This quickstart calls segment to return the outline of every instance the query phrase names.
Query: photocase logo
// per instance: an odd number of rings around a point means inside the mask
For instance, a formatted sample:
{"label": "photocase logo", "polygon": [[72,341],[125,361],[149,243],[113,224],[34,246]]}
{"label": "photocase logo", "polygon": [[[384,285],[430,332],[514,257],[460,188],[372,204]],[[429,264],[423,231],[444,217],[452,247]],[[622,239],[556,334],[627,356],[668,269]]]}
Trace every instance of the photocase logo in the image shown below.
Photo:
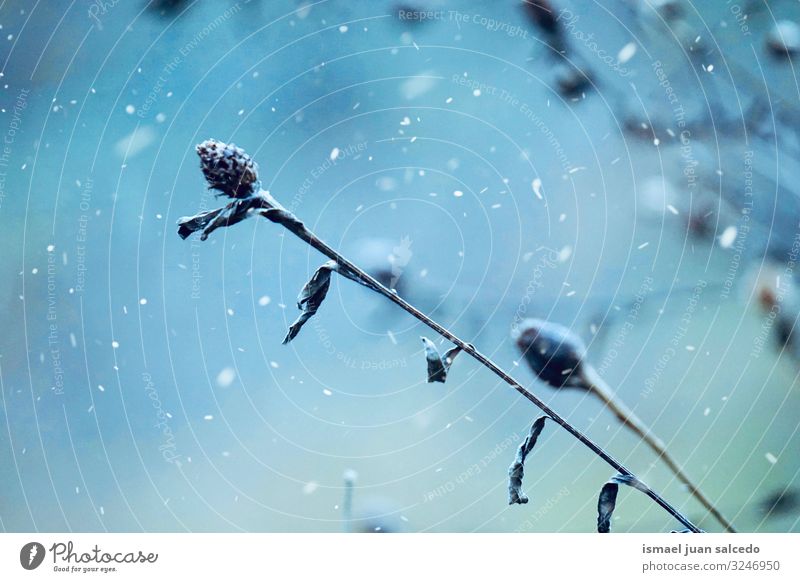
{"label": "photocase logo", "polygon": [[46,551],[43,545],[37,542],[29,542],[23,546],[20,552],[20,562],[23,568],[27,570],[33,570],[40,566],[44,559]]}

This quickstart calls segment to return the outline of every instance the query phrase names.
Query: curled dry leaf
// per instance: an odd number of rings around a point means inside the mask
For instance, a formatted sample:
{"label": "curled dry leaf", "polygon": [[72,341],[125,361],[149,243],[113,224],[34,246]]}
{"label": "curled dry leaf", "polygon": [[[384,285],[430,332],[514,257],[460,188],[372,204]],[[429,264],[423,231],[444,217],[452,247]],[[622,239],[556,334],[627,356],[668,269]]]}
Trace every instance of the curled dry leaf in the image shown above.
{"label": "curled dry leaf", "polygon": [[421,337],[425,350],[425,354],[427,362],[427,383],[439,382],[444,383],[448,372],[454,358],[462,349],[457,346],[446,351],[443,358],[439,353],[434,343],[425,337]]}
{"label": "curled dry leaf", "polygon": [[598,511],[597,526],[598,533],[608,533],[610,530],[610,520],[616,505],[616,500],[618,492],[618,483],[612,480],[603,485],[599,496],[597,510]]}
{"label": "curled dry leaf", "polygon": [[177,220],[178,228],[178,233],[181,238],[185,239],[198,230],[202,230],[220,214],[227,208],[220,208],[211,211],[203,212],[191,217],[182,217]]}
{"label": "curled dry leaf", "polygon": [[632,475],[628,475],[618,474],[610,479],[601,490],[598,501],[598,510],[597,527],[598,533],[609,533],[610,529],[610,521],[616,505],[619,484],[624,484],[644,492],[647,492],[647,487]]}
{"label": "curled dry leaf", "polygon": [[181,217],[177,222],[179,227],[178,233],[184,240],[197,231],[201,231],[200,240],[206,240],[211,233],[218,228],[232,226],[251,216],[255,212],[265,208],[270,208],[270,200],[261,192],[245,198],[239,198],[221,208],[200,213],[190,217]]}
{"label": "curled dry leaf", "polygon": [[528,497],[524,495],[521,489],[524,475],[524,463],[527,457],[534,447],[548,417],[543,416],[536,419],[532,425],[529,434],[523,442],[519,445],[514,462],[510,465],[508,470],[509,482],[509,505],[516,504],[525,504],[529,501]]}
{"label": "curled dry leaf", "polygon": [[319,268],[305,285],[298,296],[297,305],[302,312],[295,322],[291,325],[286,336],[283,341],[284,345],[296,337],[304,324],[316,313],[326,296],[330,286],[331,272],[337,270],[337,263],[334,261],[328,261]]}

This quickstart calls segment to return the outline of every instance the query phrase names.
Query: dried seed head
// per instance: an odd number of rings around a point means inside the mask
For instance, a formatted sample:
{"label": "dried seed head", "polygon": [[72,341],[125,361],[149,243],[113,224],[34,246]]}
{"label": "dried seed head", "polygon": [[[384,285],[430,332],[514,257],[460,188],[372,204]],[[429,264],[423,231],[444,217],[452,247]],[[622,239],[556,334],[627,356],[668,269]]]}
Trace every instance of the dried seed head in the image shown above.
{"label": "dried seed head", "polygon": [[218,190],[223,195],[233,198],[244,198],[252,194],[258,179],[258,169],[257,165],[244,150],[232,144],[227,144],[213,139],[209,139],[196,146],[196,150],[201,160],[201,168],[210,188]]}
{"label": "dried seed head", "polygon": [[537,319],[526,319],[519,324],[512,336],[526,361],[538,378],[555,388],[572,387],[580,387],[581,367],[586,349],[580,338],[564,326]]}

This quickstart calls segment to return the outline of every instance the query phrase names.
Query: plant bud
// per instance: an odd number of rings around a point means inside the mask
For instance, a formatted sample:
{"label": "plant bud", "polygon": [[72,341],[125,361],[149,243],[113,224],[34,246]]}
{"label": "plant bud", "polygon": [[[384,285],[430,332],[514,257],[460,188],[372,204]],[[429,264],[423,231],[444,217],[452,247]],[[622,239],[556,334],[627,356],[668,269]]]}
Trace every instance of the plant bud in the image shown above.
{"label": "plant bud", "polygon": [[252,194],[258,181],[258,169],[257,165],[244,150],[232,144],[227,144],[213,139],[209,139],[196,146],[196,150],[201,160],[201,168],[210,188],[218,190],[223,195],[233,198],[245,198]]}

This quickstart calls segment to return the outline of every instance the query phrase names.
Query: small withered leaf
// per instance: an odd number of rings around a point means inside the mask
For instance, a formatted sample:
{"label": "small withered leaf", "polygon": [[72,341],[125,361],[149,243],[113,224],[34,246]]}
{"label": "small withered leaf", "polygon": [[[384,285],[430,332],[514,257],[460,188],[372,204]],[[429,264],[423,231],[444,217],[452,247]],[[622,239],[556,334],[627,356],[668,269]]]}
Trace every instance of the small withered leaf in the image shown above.
{"label": "small withered leaf", "polygon": [[178,233],[181,238],[185,239],[198,230],[202,230],[221,213],[226,209],[224,208],[220,208],[211,211],[203,212],[194,216],[188,217],[180,217],[177,222],[178,226]]}
{"label": "small withered leaf", "polygon": [[526,504],[530,500],[524,494],[521,489],[524,475],[524,463],[527,457],[534,447],[543,428],[548,417],[542,416],[535,420],[531,427],[529,435],[526,438],[518,447],[514,462],[508,468],[509,484],[508,488],[509,494],[509,505],[516,504]]}
{"label": "small withered leaf", "polygon": [[238,223],[251,216],[255,209],[259,207],[262,201],[256,196],[252,196],[247,198],[238,199],[224,207],[220,213],[204,228],[200,238],[205,241],[212,232],[221,227],[228,227]]}
{"label": "small withered leaf", "polygon": [[427,383],[439,382],[444,383],[448,372],[454,358],[463,349],[457,346],[448,350],[442,358],[432,341],[425,337],[421,337],[425,349],[425,353],[427,364]]}
{"label": "small withered leaf", "polygon": [[331,272],[337,270],[337,263],[334,261],[328,261],[320,267],[302,289],[297,299],[297,306],[302,312],[295,322],[291,325],[282,343],[286,344],[296,337],[305,323],[316,313],[326,296],[330,286]]}
{"label": "small withered leaf", "polygon": [[598,533],[609,533],[611,518],[616,505],[619,484],[627,485],[641,491],[646,492],[647,488],[637,478],[632,475],[617,474],[608,481],[602,488],[599,496],[597,509],[598,513],[597,524]]}
{"label": "small withered leaf", "polygon": [[245,198],[238,198],[225,206],[214,210],[203,212],[191,217],[182,217],[177,221],[178,227],[178,233],[184,240],[196,231],[201,231],[201,240],[206,240],[210,234],[218,228],[231,226],[249,217],[256,211],[265,208],[269,208],[269,201],[258,193]]}
{"label": "small withered leaf", "polygon": [[615,508],[618,491],[618,483],[612,480],[604,484],[602,488],[599,496],[597,509],[598,513],[597,524],[597,531],[600,533],[608,533],[610,530],[610,521]]}

